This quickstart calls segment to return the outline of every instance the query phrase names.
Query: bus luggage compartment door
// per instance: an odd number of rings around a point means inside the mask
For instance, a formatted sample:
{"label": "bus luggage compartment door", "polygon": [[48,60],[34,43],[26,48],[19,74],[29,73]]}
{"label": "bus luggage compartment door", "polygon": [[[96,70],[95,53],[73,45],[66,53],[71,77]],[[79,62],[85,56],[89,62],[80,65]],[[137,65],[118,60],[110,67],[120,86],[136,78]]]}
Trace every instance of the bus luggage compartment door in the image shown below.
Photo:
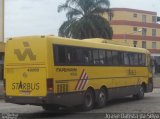
{"label": "bus luggage compartment door", "polygon": [[8,75],[5,75],[6,91],[6,96],[38,96],[46,96],[46,68],[42,68],[38,67],[34,68],[26,68],[18,67],[20,68],[15,67],[17,68],[7,68],[5,72]]}

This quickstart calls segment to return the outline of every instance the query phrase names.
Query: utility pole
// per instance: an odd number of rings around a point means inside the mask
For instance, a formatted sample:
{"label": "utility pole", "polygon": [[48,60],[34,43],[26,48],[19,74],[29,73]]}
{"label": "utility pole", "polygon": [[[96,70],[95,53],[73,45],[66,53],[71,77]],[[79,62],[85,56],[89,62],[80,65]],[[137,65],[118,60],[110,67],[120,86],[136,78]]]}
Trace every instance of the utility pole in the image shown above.
{"label": "utility pole", "polygon": [[0,42],[4,42],[4,0],[0,0]]}

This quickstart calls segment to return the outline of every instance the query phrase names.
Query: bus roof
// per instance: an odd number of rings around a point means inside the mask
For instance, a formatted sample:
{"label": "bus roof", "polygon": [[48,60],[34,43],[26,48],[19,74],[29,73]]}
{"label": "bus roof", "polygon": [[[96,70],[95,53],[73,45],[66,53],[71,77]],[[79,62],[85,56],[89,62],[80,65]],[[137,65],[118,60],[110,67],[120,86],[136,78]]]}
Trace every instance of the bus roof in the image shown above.
{"label": "bus roof", "polygon": [[[85,39],[83,40],[73,39],[61,37],[51,35],[47,36],[42,36],[38,35],[40,36],[30,36],[18,37],[10,38],[10,40],[19,39],[23,39],[32,38],[36,39],[39,38],[46,39],[50,42],[54,44],[65,45],[74,46],[83,47],[96,48],[113,50],[122,51],[136,52],[143,53],[149,53],[147,54],[151,53],[147,50],[143,48],[133,47],[126,43],[122,42],[122,43],[114,41],[98,38]],[[40,40],[39,41],[40,43]]]}
{"label": "bus roof", "polygon": [[118,43],[107,40],[105,42],[105,39],[98,38],[86,39],[82,40],[72,39],[60,37],[52,36],[47,36],[48,39],[55,44],[66,45],[74,46],[85,47],[97,48],[104,49],[109,49],[121,51],[139,52],[140,53],[149,53],[147,54],[151,53],[147,50],[143,48],[133,47],[128,44],[122,43]]}

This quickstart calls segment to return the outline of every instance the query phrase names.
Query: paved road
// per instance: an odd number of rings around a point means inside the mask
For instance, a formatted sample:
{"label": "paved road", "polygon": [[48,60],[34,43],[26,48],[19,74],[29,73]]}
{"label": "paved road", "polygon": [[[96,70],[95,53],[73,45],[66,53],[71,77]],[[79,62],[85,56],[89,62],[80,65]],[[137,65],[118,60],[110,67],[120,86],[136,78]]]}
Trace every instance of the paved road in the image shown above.
{"label": "paved road", "polygon": [[[37,106],[32,106],[28,105],[24,106],[14,104],[6,103],[5,104],[3,100],[0,100],[0,112],[1,112],[3,116],[7,113],[15,114],[19,113],[18,115],[18,119],[23,118],[28,118],[49,119],[55,118],[56,119],[98,119],[104,119],[106,115],[106,113],[156,113],[154,112],[160,113],[160,89],[156,88],[158,89],[154,89],[153,93],[150,93],[146,94],[144,99],[142,100],[135,100],[130,97],[119,99],[111,101],[107,104],[105,108],[99,109],[95,109],[91,111],[85,112],[80,111],[82,110],[74,109],[68,109],[63,111],[63,114],[61,113],[58,114],[53,112],[48,112],[44,111],[41,107]],[[67,112],[69,113],[64,113]]]}

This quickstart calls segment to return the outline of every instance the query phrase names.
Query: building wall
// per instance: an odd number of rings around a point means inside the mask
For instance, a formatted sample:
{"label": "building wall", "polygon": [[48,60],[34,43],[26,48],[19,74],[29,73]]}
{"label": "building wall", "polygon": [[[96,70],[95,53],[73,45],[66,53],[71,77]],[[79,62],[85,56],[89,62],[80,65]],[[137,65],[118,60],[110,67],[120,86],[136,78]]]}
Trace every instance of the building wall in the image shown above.
{"label": "building wall", "polygon": [[[158,24],[156,20],[157,18],[157,14],[156,12],[140,10],[124,8],[112,8],[112,11],[113,15],[111,19],[109,19],[110,17],[106,14],[102,15],[111,22],[110,23],[113,29],[113,39],[117,41],[121,40],[122,41],[128,42],[131,46],[142,47],[142,42],[146,42],[146,49],[150,50],[153,55],[160,55],[160,24]],[[146,33],[144,33],[145,31],[146,28]],[[155,35],[153,32],[155,32],[156,31]],[[136,45],[134,44],[137,43]],[[144,47],[144,44],[143,45]]]}
{"label": "building wall", "polygon": [[[114,8],[112,9],[113,15],[113,20],[126,20],[131,21],[142,22],[142,15],[146,15],[147,17],[147,21],[145,22],[149,23],[152,23],[152,16],[157,16],[157,13],[155,12],[140,10],[133,9],[123,8]],[[135,16],[134,18],[134,14],[137,14],[136,18]]]}

